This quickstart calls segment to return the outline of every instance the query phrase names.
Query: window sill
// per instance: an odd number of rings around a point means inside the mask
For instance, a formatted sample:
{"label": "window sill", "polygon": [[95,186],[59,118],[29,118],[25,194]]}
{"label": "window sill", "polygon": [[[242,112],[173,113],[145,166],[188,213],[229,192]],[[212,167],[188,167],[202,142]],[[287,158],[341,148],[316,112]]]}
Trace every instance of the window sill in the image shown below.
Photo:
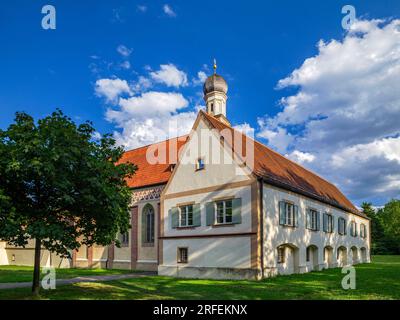
{"label": "window sill", "polygon": [[295,229],[293,228],[297,228],[297,226],[289,225],[284,225],[280,224],[281,227],[290,228]]}
{"label": "window sill", "polygon": [[194,229],[197,227],[195,226],[179,226],[174,229],[183,230],[189,230]]}
{"label": "window sill", "polygon": [[237,224],[233,223],[217,223],[212,225],[213,228],[226,227],[233,227]]}

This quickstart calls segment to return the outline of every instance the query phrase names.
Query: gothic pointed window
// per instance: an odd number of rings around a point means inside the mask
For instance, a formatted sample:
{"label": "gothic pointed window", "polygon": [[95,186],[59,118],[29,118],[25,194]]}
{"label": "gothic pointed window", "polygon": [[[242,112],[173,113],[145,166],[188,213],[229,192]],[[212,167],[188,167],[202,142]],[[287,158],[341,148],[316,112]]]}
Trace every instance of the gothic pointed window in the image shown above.
{"label": "gothic pointed window", "polygon": [[154,244],[154,235],[155,225],[154,227],[155,217],[153,205],[147,204],[144,208],[142,212],[142,242],[145,244]]}

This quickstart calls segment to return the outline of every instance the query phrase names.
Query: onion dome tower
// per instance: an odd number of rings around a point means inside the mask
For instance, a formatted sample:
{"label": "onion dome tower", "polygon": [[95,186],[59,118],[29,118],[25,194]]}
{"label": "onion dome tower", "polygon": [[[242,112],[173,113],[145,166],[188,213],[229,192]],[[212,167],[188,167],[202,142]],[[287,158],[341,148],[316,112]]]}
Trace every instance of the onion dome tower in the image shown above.
{"label": "onion dome tower", "polygon": [[221,121],[229,125],[230,124],[226,116],[226,104],[227,98],[228,86],[224,78],[216,73],[217,65],[214,58],[214,65],[213,67],[214,71],[213,75],[209,76],[206,80],[203,87],[204,99],[206,106],[206,112],[211,115],[217,118]]}

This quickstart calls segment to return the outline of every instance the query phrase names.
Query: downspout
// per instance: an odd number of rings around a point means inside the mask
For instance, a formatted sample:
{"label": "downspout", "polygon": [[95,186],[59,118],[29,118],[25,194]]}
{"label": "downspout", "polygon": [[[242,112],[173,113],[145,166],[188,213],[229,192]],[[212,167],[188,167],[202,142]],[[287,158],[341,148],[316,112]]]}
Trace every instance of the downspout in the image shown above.
{"label": "downspout", "polygon": [[264,279],[264,214],[263,209],[264,211],[263,200],[263,181],[264,180],[260,179],[258,180],[259,184],[260,206],[260,226],[261,250],[261,257],[260,255],[261,263],[261,279]]}

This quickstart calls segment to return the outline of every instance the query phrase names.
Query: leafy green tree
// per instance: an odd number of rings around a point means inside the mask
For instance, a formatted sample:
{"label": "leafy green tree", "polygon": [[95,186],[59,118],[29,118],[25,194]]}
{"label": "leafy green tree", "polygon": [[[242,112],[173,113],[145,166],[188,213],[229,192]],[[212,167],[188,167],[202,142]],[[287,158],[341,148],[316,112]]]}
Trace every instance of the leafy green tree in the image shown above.
{"label": "leafy green tree", "polygon": [[379,218],[379,215],[374,208],[373,209],[372,203],[367,202],[363,202],[361,206],[363,210],[363,214],[364,212],[371,220],[371,235],[372,249],[371,247],[372,254],[380,254],[384,253],[385,249],[383,245],[384,236],[384,232],[383,228],[382,223]]}
{"label": "leafy green tree", "polygon": [[383,226],[384,232],[385,242],[385,246],[391,254],[400,254],[400,200],[393,199],[386,204],[380,213],[380,218]]}
{"label": "leafy green tree", "polygon": [[40,265],[40,255],[42,247],[63,257],[70,257],[71,250],[77,249],[83,244],[91,246],[95,243],[106,246],[115,241],[118,232],[125,233],[129,228],[129,203],[132,196],[124,178],[134,175],[136,165],[119,162],[123,153],[123,148],[115,146],[115,142],[110,135],[104,135],[98,142],[92,139],[95,130],[90,122],[78,125],[58,110],[35,123],[32,117],[25,113],[16,113],[15,122],[4,131],[0,129],[0,239],[16,246],[26,246],[29,240],[35,240],[34,274],[32,292],[37,295],[39,291]]}

